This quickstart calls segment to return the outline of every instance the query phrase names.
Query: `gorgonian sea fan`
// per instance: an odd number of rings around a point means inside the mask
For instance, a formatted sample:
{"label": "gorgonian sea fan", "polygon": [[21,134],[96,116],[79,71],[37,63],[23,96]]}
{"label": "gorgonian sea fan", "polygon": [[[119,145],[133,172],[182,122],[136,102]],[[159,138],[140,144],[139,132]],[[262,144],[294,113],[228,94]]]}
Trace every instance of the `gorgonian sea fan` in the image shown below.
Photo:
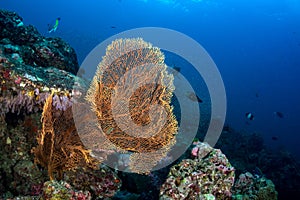
{"label": "gorgonian sea fan", "polygon": [[[173,108],[170,104],[173,90],[174,92],[173,76],[166,71],[167,67],[164,62],[164,56],[160,49],[155,47],[139,38],[131,38],[129,39],[118,39],[112,42],[106,49],[106,54],[98,66],[97,70],[87,94],[86,98],[97,118],[97,122],[106,138],[120,150],[136,153],[152,153],[159,157],[164,156],[171,146],[175,144],[175,136],[177,132],[177,121],[173,113]],[[131,157],[132,162],[135,156],[142,157],[136,154]]]}

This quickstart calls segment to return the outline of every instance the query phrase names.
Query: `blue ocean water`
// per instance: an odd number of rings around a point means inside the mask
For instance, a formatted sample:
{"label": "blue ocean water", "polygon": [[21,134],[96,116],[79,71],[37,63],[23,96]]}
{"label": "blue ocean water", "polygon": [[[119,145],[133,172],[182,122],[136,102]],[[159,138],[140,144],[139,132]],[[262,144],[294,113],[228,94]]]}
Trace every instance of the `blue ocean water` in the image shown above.
{"label": "blue ocean water", "polygon": [[[300,128],[299,118],[300,112],[300,82],[299,78],[300,70],[300,1],[294,0],[264,0],[241,1],[233,0],[113,0],[106,1],[102,0],[70,1],[47,0],[43,1],[15,0],[0,1],[0,8],[17,12],[22,17],[26,25],[33,24],[43,35],[51,37],[61,37],[72,45],[77,53],[80,64],[90,51],[100,42],[117,33],[138,27],[161,27],[176,30],[189,36],[201,44],[211,56],[220,71],[226,89],[227,99],[227,112],[226,123],[235,129],[247,132],[255,132],[261,134],[269,146],[275,148],[283,146],[300,158],[299,142],[300,138],[299,132]],[[50,34],[47,32],[48,24],[52,24],[58,16],[62,19],[56,32]],[[180,66],[187,76],[193,75],[188,66]],[[251,122],[244,117],[247,112],[252,112],[255,118]],[[282,112],[284,117],[280,118],[274,112]],[[197,85],[197,80],[191,80],[193,85]],[[271,140],[274,135],[279,140]]]}

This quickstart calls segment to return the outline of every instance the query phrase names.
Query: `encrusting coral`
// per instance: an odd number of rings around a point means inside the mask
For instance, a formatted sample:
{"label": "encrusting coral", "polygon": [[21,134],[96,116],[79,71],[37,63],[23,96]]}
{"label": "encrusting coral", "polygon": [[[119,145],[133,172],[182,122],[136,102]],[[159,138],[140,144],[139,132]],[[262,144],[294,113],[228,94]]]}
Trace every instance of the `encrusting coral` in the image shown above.
{"label": "encrusting coral", "polygon": [[32,149],[35,155],[35,162],[47,168],[50,180],[54,180],[54,173],[57,172],[58,174],[58,178],[61,179],[64,171],[76,169],[78,167],[85,167],[96,168],[98,163],[96,159],[92,158],[89,154],[89,150],[84,147],[77,133],[75,125],[73,119],[72,110],[69,106],[65,111],[57,110],[53,105],[53,95],[51,95],[47,98],[42,115],[42,129],[37,138],[38,146]]}
{"label": "encrusting coral", "polygon": [[90,104],[93,111],[97,117],[97,122],[101,128],[105,136],[112,144],[116,146],[115,150],[120,151],[125,151],[133,153],[130,158],[131,163],[130,165],[132,172],[150,171],[165,154],[175,142],[175,135],[177,132],[177,122],[173,113],[173,109],[170,104],[173,90],[173,76],[167,73],[163,53],[157,48],[139,38],[134,38],[130,39],[119,39],[114,41],[107,47],[105,55],[99,65],[90,87],[87,93],[86,99]]}
{"label": "encrusting coral", "polygon": [[68,183],[64,181],[60,181],[52,180],[53,181],[48,181],[44,183],[42,194],[42,198],[40,199],[51,200],[56,200],[69,199],[84,200],[88,200],[92,199],[91,195],[89,191],[76,190]]}
{"label": "encrusting coral", "polygon": [[160,189],[160,200],[169,199],[177,200],[182,199],[190,200],[195,199],[231,199],[231,189],[234,183],[235,173],[234,174],[235,169],[231,165],[226,157],[220,150],[212,148],[206,143],[196,142],[191,155],[196,159],[184,159],[179,164],[175,165],[171,168],[167,179]]}
{"label": "encrusting coral", "polygon": [[260,200],[277,200],[278,198],[278,194],[272,181],[263,176],[262,177],[256,176],[258,175],[253,175],[249,172],[245,172],[247,173],[240,174],[232,190],[233,190],[234,195],[232,197],[233,200],[247,199]]}

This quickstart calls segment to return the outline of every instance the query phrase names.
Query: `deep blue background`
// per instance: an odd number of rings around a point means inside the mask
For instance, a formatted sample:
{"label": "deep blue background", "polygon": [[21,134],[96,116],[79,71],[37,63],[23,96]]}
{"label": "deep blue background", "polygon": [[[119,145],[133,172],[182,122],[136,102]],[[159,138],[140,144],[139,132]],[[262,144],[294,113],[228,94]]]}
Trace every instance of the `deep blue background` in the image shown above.
{"label": "deep blue background", "polygon": [[[150,0],[146,1],[130,0],[75,0],[71,1],[45,0],[41,1],[33,0],[0,0],[0,8],[11,10],[22,16],[26,25],[31,24],[37,27],[40,33],[46,36],[61,37],[71,44],[77,52],[80,64],[85,57],[98,43],[119,32],[134,28],[151,26],[168,28],[176,30],[186,34],[196,40],[204,47],[214,60],[220,70],[226,89],[228,102],[227,123],[237,130],[261,133],[267,144],[273,147],[284,146],[295,154],[300,154],[299,148],[300,134],[300,79],[300,0],[254,0],[250,1],[230,0]],[[47,24],[54,22],[57,17],[61,17],[61,21],[57,31],[52,34],[47,34]],[[246,125],[245,112],[253,112],[255,119]],[[280,119],[273,114],[274,110],[284,113],[284,118]],[[279,141],[272,141],[271,136],[277,136]]]}

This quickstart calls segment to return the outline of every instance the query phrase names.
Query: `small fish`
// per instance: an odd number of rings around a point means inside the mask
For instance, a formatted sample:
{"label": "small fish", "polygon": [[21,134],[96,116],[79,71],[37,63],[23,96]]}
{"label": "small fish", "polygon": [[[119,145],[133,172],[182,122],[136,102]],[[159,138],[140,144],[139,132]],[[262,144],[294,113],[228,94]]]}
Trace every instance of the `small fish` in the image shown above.
{"label": "small fish", "polygon": [[272,140],[277,141],[278,139],[278,137],[276,136],[272,136]]}
{"label": "small fish", "polygon": [[175,76],[180,72],[181,68],[176,66],[173,66],[172,69],[172,74]]}
{"label": "small fish", "polygon": [[284,118],[284,117],[283,113],[279,112],[274,112],[275,115],[280,118]]}
{"label": "small fish", "polygon": [[168,68],[170,68],[170,73],[174,75],[172,76],[175,76],[180,72],[181,68],[174,65],[173,66]]}
{"label": "small fish", "polygon": [[179,72],[180,72],[181,68],[176,66],[173,66],[173,69]]}
{"label": "small fish", "polygon": [[223,130],[225,132],[230,132],[230,128],[231,129],[229,125],[224,125]]}
{"label": "small fish", "polygon": [[201,102],[203,102],[202,99],[199,98],[195,93],[191,92],[187,92],[186,96],[191,100],[195,102],[203,103]]}
{"label": "small fish", "polygon": [[260,168],[256,167],[255,168],[253,171],[254,176],[258,178],[263,177],[263,174]]}
{"label": "small fish", "polygon": [[117,26],[112,26],[109,28],[115,29],[116,27]]}
{"label": "small fish", "polygon": [[48,24],[48,33],[55,32],[57,30],[59,23],[59,22],[61,19],[59,16],[57,19],[56,17],[55,24],[53,25]]}
{"label": "small fish", "polygon": [[252,120],[254,120],[254,116],[251,112],[247,112],[245,115],[247,119]]}

